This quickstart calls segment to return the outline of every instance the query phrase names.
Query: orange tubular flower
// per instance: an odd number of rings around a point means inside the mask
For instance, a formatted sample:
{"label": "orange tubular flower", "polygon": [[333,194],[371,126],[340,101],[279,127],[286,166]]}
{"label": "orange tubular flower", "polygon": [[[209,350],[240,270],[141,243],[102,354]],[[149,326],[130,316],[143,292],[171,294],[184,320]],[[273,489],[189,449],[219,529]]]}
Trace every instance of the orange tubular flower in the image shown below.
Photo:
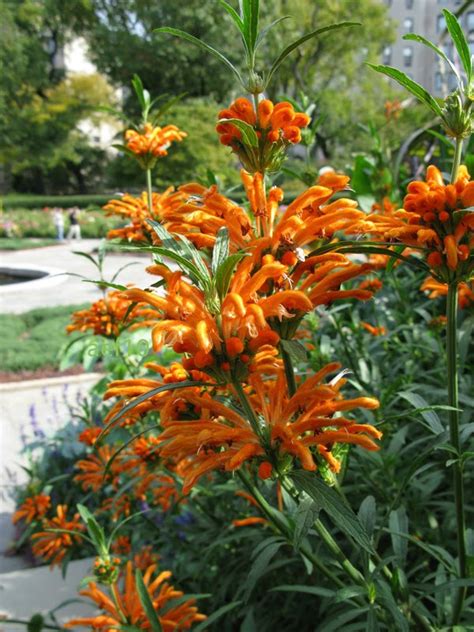
{"label": "orange tubular flower", "polygon": [[51,499],[49,495],[39,494],[28,498],[24,502],[13,515],[12,520],[13,524],[23,521],[28,524],[45,516],[51,505]]}
{"label": "orange tubular flower", "polygon": [[125,131],[125,140],[127,149],[133,153],[144,169],[148,169],[153,167],[156,162],[157,158],[162,157],[167,155],[167,150],[173,142],[180,142],[188,135],[174,125],[168,125],[162,128],[158,126],[154,127],[149,123],[145,123],[142,133],[132,129]]}
{"label": "orange tubular flower", "polygon": [[119,455],[115,460],[106,477],[104,478],[105,469],[114,451],[113,446],[105,445],[98,449],[96,454],[92,454],[87,457],[76,462],[76,468],[82,472],[76,475],[74,479],[82,484],[82,488],[86,491],[89,490],[96,492],[107,483],[109,482],[116,487],[118,476],[121,472],[128,467],[126,461]]}
{"label": "orange tubular flower", "polygon": [[84,527],[77,512],[70,521],[67,518],[68,505],[58,505],[56,509],[57,513],[56,517],[43,520],[43,528],[46,530],[33,534],[32,539],[34,542],[32,549],[35,556],[51,562],[51,566],[59,565],[61,563],[69,549],[76,543],[80,542],[81,538],[78,534],[48,531],[48,529],[53,530],[71,531],[78,532],[83,531]]}
{"label": "orange tubular flower", "polygon": [[372,335],[376,337],[386,335],[387,332],[385,327],[376,327],[370,324],[365,322],[361,322],[361,326]]}
{"label": "orange tubular flower", "polygon": [[[99,587],[92,581],[85,590],[80,591],[80,595],[88,598],[101,610],[101,614],[91,617],[73,619],[65,624],[68,628],[76,626],[86,627],[96,631],[110,632],[114,630],[118,630],[123,626],[131,626],[136,629],[149,630],[150,624],[142,605],[139,595],[134,574],[133,563],[128,561],[122,579],[123,591],[115,590],[115,597]],[[163,632],[174,632],[191,629],[192,625],[205,619],[205,615],[199,613],[195,605],[195,599],[191,598],[165,610],[168,604],[173,600],[182,598],[184,593],[176,589],[166,581],[171,577],[170,571],[163,571],[155,576],[157,568],[154,563],[144,571],[143,580],[151,599],[155,611],[158,616]]]}
{"label": "orange tubular flower", "polygon": [[[219,122],[216,129],[219,135],[221,143],[232,148],[239,157],[244,167],[251,173],[277,170],[285,157],[285,150],[289,144],[298,144],[301,140],[301,129],[307,127],[310,122],[310,118],[307,114],[300,112],[295,112],[293,106],[288,102],[282,102],[274,104],[268,99],[261,100],[258,104],[258,112],[247,98],[238,98],[229,108],[221,111],[218,116]],[[257,141],[255,145],[249,143],[245,134],[228,119],[237,119],[252,127]]]}
{"label": "orange tubular flower", "polygon": [[[288,459],[297,460],[302,468],[312,471],[317,470],[317,462],[320,457],[328,462],[330,468],[337,472],[339,464],[330,451],[335,444],[356,444],[370,450],[379,449],[371,437],[380,438],[382,434],[371,425],[359,424],[345,417],[334,417],[335,413],[361,407],[370,409],[377,408],[379,404],[375,399],[363,397],[347,400],[342,399],[340,389],[346,380],[337,378],[328,383],[322,383],[325,377],[339,368],[339,364],[330,364],[300,385],[292,397],[288,396],[284,369],[276,370],[275,379],[264,380],[260,373],[254,372],[249,378],[250,389],[249,398],[262,426],[261,433],[257,434],[251,423],[234,410],[214,400],[206,393],[196,394],[185,388],[174,399],[186,404],[185,417],[170,405],[161,410],[161,420],[164,431],[161,435],[163,441],[160,453],[164,458],[186,459],[182,468],[184,476],[183,489],[185,494],[207,472],[218,469],[233,471],[241,467],[244,462],[271,463],[288,468]],[[198,412],[190,419],[192,407]]]}
{"label": "orange tubular flower", "polygon": [[72,314],[72,324],[67,326],[66,330],[69,334],[74,331],[79,331],[83,332],[91,329],[95,335],[99,335],[110,338],[116,338],[132,321],[136,321],[138,314],[138,306],[133,306],[133,303],[125,297],[121,291],[112,291],[108,293],[104,299],[100,299],[94,303],[89,309],[76,312]]}
{"label": "orange tubular flower", "polygon": [[[423,283],[420,289],[423,291],[429,291],[429,299],[435,299],[448,294],[448,285],[440,282],[430,277],[428,277]],[[458,291],[458,302],[461,309],[469,308],[474,305],[474,292],[473,283],[465,283],[463,282],[459,284]]]}
{"label": "orange tubular flower", "polygon": [[408,193],[404,200],[404,209],[381,215],[376,213],[368,216],[368,232],[377,235],[382,235],[384,239],[421,249],[425,254],[428,265],[448,282],[454,274],[460,280],[466,278],[472,268],[472,253],[474,246],[474,214],[462,211],[474,205],[474,182],[470,182],[467,167],[461,166],[455,183],[445,185],[440,171],[435,166],[429,166],[426,175],[426,182],[420,181],[411,182],[408,186]]}

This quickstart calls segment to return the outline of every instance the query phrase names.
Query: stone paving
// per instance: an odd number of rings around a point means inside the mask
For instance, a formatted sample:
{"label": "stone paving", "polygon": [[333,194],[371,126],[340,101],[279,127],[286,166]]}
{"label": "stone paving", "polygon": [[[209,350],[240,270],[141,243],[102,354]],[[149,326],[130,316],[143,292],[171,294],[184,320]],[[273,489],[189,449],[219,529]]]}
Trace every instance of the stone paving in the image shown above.
{"label": "stone paving", "polygon": [[[8,548],[14,533],[10,517],[14,506],[11,493],[14,485],[23,482],[27,476],[21,466],[28,466],[28,455],[23,450],[24,442],[32,438],[50,435],[71,419],[71,411],[99,378],[98,373],[74,376],[0,384],[0,615],[4,613],[24,619],[35,612],[57,606],[63,599],[76,597],[77,582],[86,574],[85,567],[87,563],[79,562],[72,565],[65,583],[59,570],[51,572],[47,567],[29,569],[30,562],[19,556],[10,557],[2,555]],[[61,274],[66,272],[84,276],[94,280],[98,278],[96,269],[86,258],[73,254],[74,250],[93,253],[99,245],[99,240],[84,240],[44,248],[11,252],[0,252],[0,267],[39,267],[50,270],[53,276],[48,279],[0,287],[0,313],[20,313],[31,309],[59,305],[75,305],[94,301],[102,295],[94,284],[83,282],[80,277]],[[145,287],[155,280],[144,272],[149,261],[148,257],[117,254],[110,254],[105,258],[104,277],[108,281],[120,267],[129,264],[117,281]],[[69,616],[79,614],[73,606],[63,612]],[[8,625],[1,623],[1,630],[8,630]]]}
{"label": "stone paving", "polygon": [[[0,253],[0,266],[24,267],[37,266],[50,269],[54,275],[48,279],[0,287],[0,313],[21,313],[35,308],[59,305],[74,305],[93,301],[101,296],[101,292],[94,284],[86,282],[76,276],[69,276],[63,273],[79,274],[95,281],[99,277],[96,268],[84,257],[75,255],[73,251],[82,251],[92,254],[101,241],[88,239],[42,248]],[[124,284],[133,284],[143,288],[156,280],[144,271],[150,260],[147,256],[115,254],[106,255],[104,267],[104,279],[110,281],[117,270],[124,265],[130,264],[118,278],[116,282]]]}

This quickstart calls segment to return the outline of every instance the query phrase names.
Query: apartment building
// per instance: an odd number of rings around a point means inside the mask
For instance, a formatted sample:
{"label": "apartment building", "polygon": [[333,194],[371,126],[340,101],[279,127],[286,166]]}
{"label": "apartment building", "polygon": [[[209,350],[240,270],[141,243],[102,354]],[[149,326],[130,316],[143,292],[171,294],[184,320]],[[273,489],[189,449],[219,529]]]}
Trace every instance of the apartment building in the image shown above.
{"label": "apartment building", "polygon": [[[445,20],[441,10],[445,8],[454,13],[464,4],[464,0],[382,0],[387,6],[390,17],[397,22],[397,38],[394,43],[386,46],[382,52],[382,63],[393,66],[402,70],[413,79],[435,95],[442,96],[447,94],[454,89],[455,85],[454,75],[433,51],[418,42],[406,41],[402,39],[403,35],[410,33],[417,33],[437,44],[443,49],[450,59],[455,59],[455,64],[460,65],[449,36],[443,36],[445,29]],[[463,31],[468,34],[471,54],[474,54],[474,0],[460,18]]]}

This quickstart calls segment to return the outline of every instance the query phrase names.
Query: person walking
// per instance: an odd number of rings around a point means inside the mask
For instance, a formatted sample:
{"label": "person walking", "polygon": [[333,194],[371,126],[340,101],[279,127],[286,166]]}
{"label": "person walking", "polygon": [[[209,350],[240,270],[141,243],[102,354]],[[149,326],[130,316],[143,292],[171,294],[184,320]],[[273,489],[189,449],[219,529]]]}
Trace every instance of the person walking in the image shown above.
{"label": "person walking", "polygon": [[70,226],[68,234],[68,240],[74,239],[81,240],[81,232],[78,215],[79,208],[75,207],[70,210],[69,214],[69,218]]}
{"label": "person walking", "polygon": [[56,237],[58,241],[64,241],[64,217],[62,208],[56,207],[53,210],[53,222],[56,229]]}

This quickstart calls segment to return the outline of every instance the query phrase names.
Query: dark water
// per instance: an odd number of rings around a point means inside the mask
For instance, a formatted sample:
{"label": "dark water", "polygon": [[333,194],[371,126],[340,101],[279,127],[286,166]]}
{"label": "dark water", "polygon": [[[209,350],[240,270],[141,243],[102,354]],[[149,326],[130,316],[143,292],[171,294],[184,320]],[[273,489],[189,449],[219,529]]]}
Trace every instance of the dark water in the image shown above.
{"label": "dark water", "polygon": [[31,276],[24,276],[17,274],[0,273],[0,286],[20,283],[33,280]]}

